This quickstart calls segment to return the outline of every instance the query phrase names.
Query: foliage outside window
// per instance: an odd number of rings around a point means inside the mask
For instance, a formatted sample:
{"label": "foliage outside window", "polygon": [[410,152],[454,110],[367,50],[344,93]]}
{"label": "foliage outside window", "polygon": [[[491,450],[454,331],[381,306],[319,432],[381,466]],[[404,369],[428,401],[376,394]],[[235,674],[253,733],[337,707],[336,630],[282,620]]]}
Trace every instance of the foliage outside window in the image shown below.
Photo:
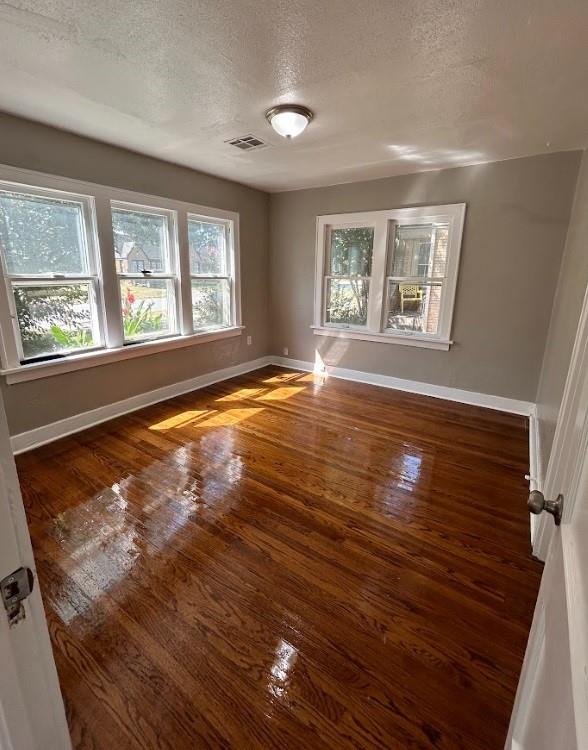
{"label": "foliage outside window", "polygon": [[315,333],[426,346],[442,349],[448,349],[465,208],[464,204],[445,205],[318,217],[317,222],[317,270],[314,325]]}
{"label": "foliage outside window", "polygon": [[134,341],[172,335],[176,332],[176,324],[173,261],[170,250],[170,218],[167,214],[138,210],[116,205],[112,210],[112,220],[115,256],[120,282],[122,321],[125,341]]}
{"label": "foliage outside window", "polygon": [[227,255],[227,223],[212,222],[204,220],[199,217],[188,216],[188,228],[190,259],[192,311],[194,330],[205,330],[211,328],[221,328],[230,325],[231,315],[230,303],[231,297],[229,262]]}
{"label": "foliage outside window", "polygon": [[330,234],[329,273],[327,277],[327,292],[326,319],[328,323],[344,326],[365,326],[367,322],[367,313],[373,249],[374,231],[371,227],[332,229]]}
{"label": "foliage outside window", "polygon": [[94,299],[96,280],[89,257],[84,202],[58,199],[5,191],[0,193],[0,240],[7,274],[13,296],[19,335],[19,356],[23,360],[102,345],[98,326]]}
{"label": "foliage outside window", "polygon": [[88,284],[48,285],[15,284],[13,288],[24,359],[60,352],[68,352],[92,346],[98,343],[93,336],[93,320],[94,312]]}
{"label": "foliage outside window", "polygon": [[[202,341],[212,338],[217,330],[222,337],[239,334],[238,274],[234,229],[239,226],[237,213],[214,211],[167,199],[154,199],[125,191],[0,166],[0,257],[6,294],[0,296],[1,357],[3,369],[16,373],[20,366],[103,349],[123,352],[123,345],[202,333]],[[82,360],[91,366],[94,356]],[[102,201],[99,212],[94,205],[97,200]],[[16,375],[12,382],[29,377]],[[174,339],[168,346],[182,345]],[[110,206],[110,218],[103,209]],[[168,348],[164,341],[156,346]]]}

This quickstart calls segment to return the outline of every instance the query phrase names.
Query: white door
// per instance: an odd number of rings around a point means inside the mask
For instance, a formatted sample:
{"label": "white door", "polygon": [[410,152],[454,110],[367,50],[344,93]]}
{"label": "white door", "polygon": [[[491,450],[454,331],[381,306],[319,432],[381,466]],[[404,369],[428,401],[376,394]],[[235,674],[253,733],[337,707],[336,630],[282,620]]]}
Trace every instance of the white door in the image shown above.
{"label": "white door", "polygon": [[[71,744],[42,602],[36,579],[32,593],[24,602],[25,618],[10,628],[7,613],[0,602],[0,750],[69,750]],[[30,568],[36,576],[32,549],[14,461],[10,445],[4,405],[0,394],[0,581],[22,566]]]}
{"label": "white door", "polygon": [[506,745],[507,750],[588,750],[588,295],[585,300],[568,374],[543,492],[547,500],[553,500],[560,492],[564,497],[562,524],[558,528],[548,513],[541,513],[534,542],[534,553],[546,561]]}

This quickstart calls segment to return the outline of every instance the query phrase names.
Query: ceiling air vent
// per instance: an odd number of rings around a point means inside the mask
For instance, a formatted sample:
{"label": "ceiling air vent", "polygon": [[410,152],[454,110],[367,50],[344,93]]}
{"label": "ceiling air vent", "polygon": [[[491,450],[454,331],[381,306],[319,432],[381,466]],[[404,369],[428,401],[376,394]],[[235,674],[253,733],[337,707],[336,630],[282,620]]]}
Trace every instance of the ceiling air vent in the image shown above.
{"label": "ceiling air vent", "polygon": [[225,142],[240,149],[246,151],[254,149],[259,149],[265,147],[267,144],[255,136],[250,134],[241,137],[235,138]]}

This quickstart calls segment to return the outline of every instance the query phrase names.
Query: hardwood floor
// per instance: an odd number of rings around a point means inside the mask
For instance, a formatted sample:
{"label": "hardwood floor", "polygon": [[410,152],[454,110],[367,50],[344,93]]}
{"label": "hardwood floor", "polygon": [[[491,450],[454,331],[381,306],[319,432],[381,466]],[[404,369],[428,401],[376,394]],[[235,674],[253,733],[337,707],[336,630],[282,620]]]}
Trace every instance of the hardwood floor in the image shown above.
{"label": "hardwood floor", "polygon": [[528,448],[525,418],[341,380],[315,381],[310,374],[267,368],[133,413],[18,457],[17,461],[74,747],[98,750],[212,748],[397,748],[502,749],[542,569],[530,556],[526,507]]}

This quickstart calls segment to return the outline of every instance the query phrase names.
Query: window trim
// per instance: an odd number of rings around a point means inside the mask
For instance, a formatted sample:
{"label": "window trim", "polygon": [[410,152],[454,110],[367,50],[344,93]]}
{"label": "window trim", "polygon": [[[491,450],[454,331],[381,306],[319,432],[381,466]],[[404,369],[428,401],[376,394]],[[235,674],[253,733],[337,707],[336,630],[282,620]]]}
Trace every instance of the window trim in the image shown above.
{"label": "window trim", "polygon": [[81,351],[94,351],[102,349],[105,344],[105,324],[101,277],[101,266],[98,247],[95,204],[92,196],[71,191],[59,190],[56,196],[56,191],[42,186],[24,185],[16,181],[1,179],[0,190],[53,200],[80,204],[84,228],[83,245],[86,267],[84,273],[58,273],[26,274],[9,272],[4,254],[0,251],[0,289],[4,288],[6,297],[0,303],[1,335],[0,358],[1,362],[12,362],[18,367],[27,366],[20,363],[25,359],[17,315],[13,289],[16,284],[46,286],[68,285],[77,282],[88,283],[94,330],[92,334],[98,338],[92,347],[82,350],[73,350],[68,356],[72,356]]}
{"label": "window trim", "polygon": [[[239,212],[231,211],[60,176],[0,164],[0,187],[18,192],[43,192],[50,197],[72,197],[87,200],[91,206],[91,223],[87,215],[89,241],[93,243],[98,292],[101,296],[102,306],[97,305],[104,338],[101,348],[76,352],[54,360],[21,364],[17,355],[16,336],[10,311],[8,293],[0,295],[0,325],[2,332],[0,339],[0,375],[5,375],[7,383],[19,382],[104,364],[110,362],[240,335],[244,329],[241,314],[241,301]],[[176,264],[178,275],[176,297],[178,332],[166,338],[150,339],[124,344],[122,320],[120,313],[120,294],[115,260],[111,213],[111,203],[119,203],[139,209],[164,210],[175,214],[176,224],[174,237],[178,246]],[[233,284],[233,317],[230,327],[221,328],[195,333],[193,329],[190,290],[189,255],[187,237],[187,214],[198,215],[208,220],[228,222],[231,228],[230,237],[231,247],[226,249],[232,260]],[[8,291],[3,260],[0,269],[0,284]]]}
{"label": "window trim", "polygon": [[[316,234],[314,315],[311,327],[315,335],[330,336],[336,338],[360,339],[376,342],[448,350],[452,343],[451,332],[466,206],[465,202],[456,204],[435,205],[385,210],[322,215],[317,217]],[[387,288],[389,281],[388,271],[390,240],[396,226],[409,225],[420,222],[442,221],[449,223],[449,242],[446,274],[437,280],[443,282],[443,292],[437,334],[386,329],[385,325],[388,300]],[[351,228],[374,226],[374,243],[368,302],[368,322],[366,327],[344,326],[326,322],[326,279],[328,275],[329,241],[331,228]]]}
{"label": "window trim", "polygon": [[192,297],[190,298],[191,322],[193,333],[204,333],[214,330],[223,330],[231,326],[231,322],[234,316],[236,308],[235,287],[234,279],[236,278],[234,264],[234,253],[231,252],[231,247],[233,242],[231,222],[224,219],[217,219],[213,220],[208,216],[188,212],[187,217],[188,225],[190,220],[203,223],[220,224],[225,225],[225,267],[226,275],[210,274],[196,274],[191,270],[189,241],[188,244],[188,264],[190,279],[190,294],[192,294],[191,288],[193,280],[227,280],[229,287],[229,301],[230,305],[229,316],[229,325],[217,329],[209,327],[195,328],[193,320]]}
{"label": "window trim", "polygon": [[[146,280],[160,280],[169,281],[173,298],[169,307],[171,311],[171,326],[173,330],[161,333],[157,331],[134,338],[125,339],[123,322],[123,346],[134,345],[141,342],[157,340],[174,337],[180,334],[181,322],[180,300],[181,296],[181,279],[179,270],[179,252],[177,212],[173,210],[141,205],[133,203],[110,200],[111,216],[114,211],[150,215],[164,218],[166,229],[166,248],[167,258],[163,258],[163,266],[167,260],[167,270],[151,271],[146,275],[139,271],[121,272],[116,269],[117,281],[117,289],[119,296],[119,312],[122,308],[121,281],[125,279]],[[113,228],[113,243],[114,241],[114,226]]]}

